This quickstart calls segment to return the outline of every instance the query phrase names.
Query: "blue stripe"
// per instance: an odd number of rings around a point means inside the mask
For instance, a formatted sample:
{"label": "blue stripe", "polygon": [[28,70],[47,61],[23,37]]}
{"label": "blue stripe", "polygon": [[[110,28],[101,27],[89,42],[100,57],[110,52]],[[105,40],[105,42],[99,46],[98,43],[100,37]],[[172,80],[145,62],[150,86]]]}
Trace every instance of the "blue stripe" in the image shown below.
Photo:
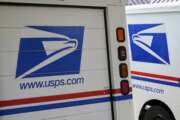
{"label": "blue stripe", "polygon": [[180,87],[180,84],[179,83],[175,83],[171,82],[163,81],[156,79],[147,78],[143,77],[132,76],[131,78],[135,80],[145,81],[159,84],[171,86],[178,87]]}
{"label": "blue stripe", "polygon": [[[50,104],[45,105],[33,106],[29,107],[17,108],[12,109],[0,110],[0,116],[9,115],[17,114],[22,113],[32,112],[46,110],[54,109],[63,108],[77,106],[92,104],[100,103],[109,102],[111,101],[110,97],[102,97],[104,98],[99,98],[84,100],[75,101],[67,102],[60,103]],[[126,100],[131,98],[132,95],[125,95],[127,96],[122,96],[114,97],[113,99],[116,101]]]}
{"label": "blue stripe", "polygon": [[132,99],[132,95],[127,95],[123,96],[117,96],[113,97],[113,101],[120,101],[125,100]]}

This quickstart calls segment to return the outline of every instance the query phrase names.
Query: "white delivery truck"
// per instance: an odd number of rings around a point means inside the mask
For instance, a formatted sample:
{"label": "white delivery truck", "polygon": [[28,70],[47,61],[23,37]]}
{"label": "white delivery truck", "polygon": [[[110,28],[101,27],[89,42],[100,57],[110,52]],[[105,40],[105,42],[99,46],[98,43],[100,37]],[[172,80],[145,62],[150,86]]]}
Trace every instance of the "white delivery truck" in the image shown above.
{"label": "white delivery truck", "polygon": [[132,98],[131,91],[129,67],[129,57],[128,46],[125,34],[126,29],[124,1],[116,0],[0,0],[0,120],[133,120]]}
{"label": "white delivery truck", "polygon": [[127,19],[129,31],[129,36],[131,47],[131,62],[133,86],[133,95],[135,114],[135,120],[180,120],[180,62],[180,46],[180,36],[179,32],[180,24],[178,23],[180,20],[180,4],[176,3],[177,4],[162,4],[146,5],[127,7]]}

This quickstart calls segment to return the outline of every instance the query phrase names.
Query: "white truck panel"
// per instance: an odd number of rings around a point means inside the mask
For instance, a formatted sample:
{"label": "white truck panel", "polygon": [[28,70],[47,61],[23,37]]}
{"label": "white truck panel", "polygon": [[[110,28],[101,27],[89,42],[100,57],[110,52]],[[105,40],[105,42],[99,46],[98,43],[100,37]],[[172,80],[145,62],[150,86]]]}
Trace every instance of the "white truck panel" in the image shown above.
{"label": "white truck panel", "polygon": [[[159,100],[165,103],[172,111],[174,115],[176,120],[180,119],[179,116],[179,111],[180,105],[178,101],[180,100],[179,88],[180,68],[179,63],[180,59],[179,52],[179,40],[180,36],[178,31],[180,26],[176,23],[180,20],[180,9],[179,4],[172,4],[161,5],[153,5],[148,7],[144,6],[129,7],[125,10],[127,10],[127,21],[129,25],[139,25],[160,24],[164,26],[163,31],[155,32],[157,34],[161,32],[166,35],[166,39],[160,39],[159,49],[166,41],[162,41],[167,39],[167,46],[168,51],[169,63],[161,63],[155,62],[153,63],[150,59],[145,61],[133,60],[133,56],[131,59],[132,76],[135,78],[139,77],[143,77],[143,78],[136,80],[133,79],[133,85],[135,86],[133,90],[134,99],[134,103],[135,113],[135,120],[138,120],[139,115],[142,107],[147,101],[154,100]],[[158,45],[158,39],[153,38],[154,46],[156,41]],[[150,87],[153,91],[148,90],[142,87]],[[152,32],[146,33],[143,30],[142,33],[147,34],[151,34]],[[164,53],[162,54],[167,54],[165,48],[163,49]],[[154,57],[151,53],[149,58]],[[155,52],[161,56],[163,55],[157,52]],[[154,50],[151,45],[150,49]],[[135,43],[131,43],[133,47]],[[144,48],[139,48],[144,51]],[[146,31],[151,30],[147,28]],[[131,39],[132,35],[128,37]],[[145,51],[149,54],[150,52]],[[143,73],[136,73],[141,72]]]}

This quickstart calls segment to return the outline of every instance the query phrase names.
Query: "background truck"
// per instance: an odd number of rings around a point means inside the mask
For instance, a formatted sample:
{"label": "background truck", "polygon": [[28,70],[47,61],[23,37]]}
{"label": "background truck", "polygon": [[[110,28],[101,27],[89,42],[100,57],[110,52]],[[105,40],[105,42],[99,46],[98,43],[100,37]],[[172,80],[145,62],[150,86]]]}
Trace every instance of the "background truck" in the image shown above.
{"label": "background truck", "polygon": [[179,42],[180,37],[179,30],[180,24],[177,23],[180,21],[180,4],[177,3],[146,5],[127,7],[127,19],[129,31],[129,36],[131,47],[131,62],[133,86],[133,100],[135,112],[135,120],[180,120],[180,63],[179,65],[180,57],[179,50],[180,40]]}
{"label": "background truck", "polygon": [[128,45],[125,34],[126,28],[125,13],[123,1],[117,0],[31,0],[0,0],[0,120],[101,120],[133,120],[132,98],[131,91],[129,67],[129,58]]}

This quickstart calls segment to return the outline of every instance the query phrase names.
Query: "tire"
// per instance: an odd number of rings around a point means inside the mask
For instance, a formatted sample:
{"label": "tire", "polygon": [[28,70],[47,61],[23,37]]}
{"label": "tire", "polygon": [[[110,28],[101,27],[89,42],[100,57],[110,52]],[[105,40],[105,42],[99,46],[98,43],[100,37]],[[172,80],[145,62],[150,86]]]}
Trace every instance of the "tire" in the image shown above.
{"label": "tire", "polygon": [[142,116],[142,120],[174,120],[172,117],[171,113],[166,109],[164,107],[158,106],[151,106],[149,109],[145,110],[144,111]]}

